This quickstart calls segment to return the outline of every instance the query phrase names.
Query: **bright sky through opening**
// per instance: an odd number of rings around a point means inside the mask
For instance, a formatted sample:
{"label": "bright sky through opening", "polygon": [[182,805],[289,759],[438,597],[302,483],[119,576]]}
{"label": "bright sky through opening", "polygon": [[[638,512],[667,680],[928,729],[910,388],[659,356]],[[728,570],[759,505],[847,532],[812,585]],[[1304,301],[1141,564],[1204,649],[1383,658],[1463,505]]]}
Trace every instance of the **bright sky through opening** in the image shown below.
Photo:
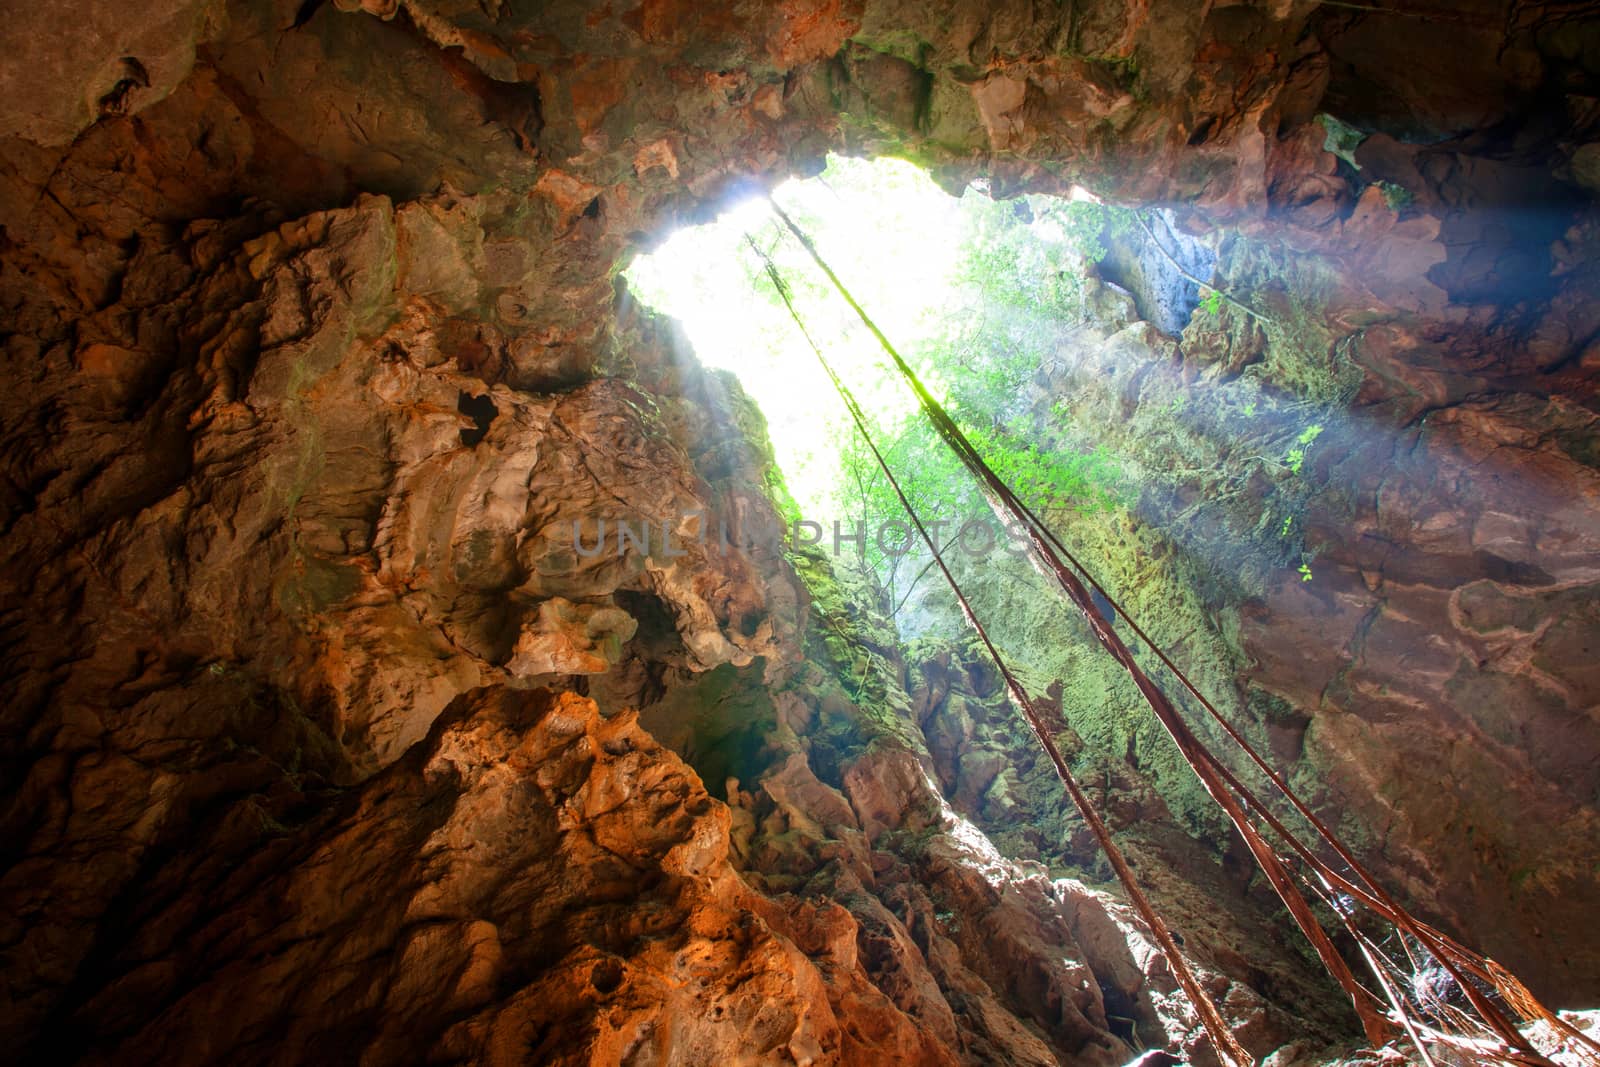
{"label": "bright sky through opening", "polygon": [[[915,403],[900,381],[860,370],[879,361],[882,353],[858,330],[855,318],[791,237],[780,238],[765,199],[750,199],[708,225],[680,230],[650,254],[638,257],[626,273],[630,287],[647,304],[680,320],[699,359],[706,365],[733,371],[767,418],[776,456],[795,501],[804,514],[826,517],[835,512],[838,466],[831,460],[844,436],[854,432],[835,392],[788,315],[764,282],[755,289],[751,276],[761,263],[745,242],[748,233],[771,255],[794,291],[801,316],[833,364],[846,373],[861,402],[879,413],[911,414]],[[900,160],[865,161],[834,157],[821,177],[784,183],[774,196],[815,240],[821,252],[885,332],[914,361],[921,344],[936,334],[941,317],[961,296],[953,276],[972,224],[960,201],[940,189],[925,172]]]}

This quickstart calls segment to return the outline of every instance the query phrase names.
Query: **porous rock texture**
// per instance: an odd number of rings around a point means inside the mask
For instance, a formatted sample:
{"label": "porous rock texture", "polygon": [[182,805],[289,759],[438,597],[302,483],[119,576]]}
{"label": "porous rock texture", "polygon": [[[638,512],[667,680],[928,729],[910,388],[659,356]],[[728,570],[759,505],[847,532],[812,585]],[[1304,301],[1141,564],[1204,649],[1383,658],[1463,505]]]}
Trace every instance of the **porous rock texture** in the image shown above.
{"label": "porous rock texture", "polygon": [[[1237,556],[1282,516],[1196,509],[1179,525],[1154,521],[1155,498],[1099,531],[1124,592],[1213,650],[1206,676],[1421,911],[1512,965],[1557,1005],[1600,998],[1595,876],[1600,780],[1595,419],[1599,24],[1594,3],[1472,1],[1420,19],[1308,2],[893,3],[872,0],[534,5],[386,0],[130,5],[46,1],[7,21],[0,121],[4,645],[0,1041],[34,1062],[1119,1063],[1147,1044],[1209,1055],[1159,958],[1116,899],[1060,872],[1104,878],[1027,758],[979,665],[958,651],[908,658],[867,591],[848,592],[824,561],[781,553],[760,416],[615,281],[627,254],[748,185],[815,170],[827,150],[910,154],[946,182],[1161,202],[1221,245],[1217,269],[1270,323],[1230,308],[1169,338],[1106,292],[1092,388],[1065,362],[1043,378],[1126,436],[1162,431],[1207,458],[1168,498],[1220,505],[1228,476],[1291,501],[1316,580]],[[1275,926],[1226,839],[1184,812],[1184,794],[1105,683],[1078,667],[1065,702],[1146,878],[1251,1049],[1336,1042],[1350,1020]],[[1296,482],[1235,455],[1251,437],[1162,416],[1182,383],[1255,381],[1266,410],[1339,403]],[[604,521],[649,522],[649,536],[588,555]],[[1324,110],[1368,134],[1346,162],[1329,150]]]}

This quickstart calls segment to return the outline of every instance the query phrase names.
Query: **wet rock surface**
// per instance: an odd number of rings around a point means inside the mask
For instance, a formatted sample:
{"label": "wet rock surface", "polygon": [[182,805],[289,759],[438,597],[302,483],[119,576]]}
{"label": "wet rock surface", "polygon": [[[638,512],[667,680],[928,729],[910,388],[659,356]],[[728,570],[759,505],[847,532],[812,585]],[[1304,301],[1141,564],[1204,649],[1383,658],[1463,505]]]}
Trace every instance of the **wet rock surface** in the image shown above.
{"label": "wet rock surface", "polygon": [[[0,62],[0,290],[8,387],[0,398],[4,690],[0,708],[0,1038],[33,1062],[363,1061],[1125,1063],[1143,1045],[1208,1056],[1159,959],[1118,902],[970,656],[906,656],[866,590],[774,547],[773,472],[758,414],[613,280],[628,253],[746,184],[816,170],[826,150],[911,154],[953,188],[985,173],[997,192],[1068,190],[1173,205],[1172,226],[1216,244],[1218,282],[1256,311],[1197,312],[1174,340],[1113,289],[1039,387],[1097,417],[1127,455],[1155,467],[1161,445],[1192,454],[1117,524],[1076,528],[1116,592],[1185,647],[1196,672],[1420,910],[1513,967],[1559,1006],[1596,998],[1596,789],[1600,787],[1595,414],[1597,69],[1593,5],[1473,4],[1409,37],[1377,15],[1316,5],[909,5],[889,3],[442,5],[392,4],[38,5],[10,25],[27,42]],[[1264,909],[1259,889],[1109,673],[1074,655],[1052,664],[1078,758],[1105,772],[1107,809],[1248,1046],[1311,1059],[1349,1023]],[[1347,161],[1328,150],[1323,111],[1366,133]],[[1171,407],[1194,382],[1236,387],[1209,409]],[[1315,421],[1323,431],[1291,475],[1279,457]]]}

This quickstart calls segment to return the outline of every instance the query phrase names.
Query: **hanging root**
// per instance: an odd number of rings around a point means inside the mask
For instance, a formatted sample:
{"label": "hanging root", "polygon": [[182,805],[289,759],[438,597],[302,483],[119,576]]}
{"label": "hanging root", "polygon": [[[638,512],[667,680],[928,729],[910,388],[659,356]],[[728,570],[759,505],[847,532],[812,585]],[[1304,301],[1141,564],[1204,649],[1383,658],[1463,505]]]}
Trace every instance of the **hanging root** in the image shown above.
{"label": "hanging root", "polygon": [[[1165,923],[1149,901],[1101,817],[1076,780],[1037,711],[1036,705],[990,638],[946,563],[934,537],[929,533],[872,436],[865,416],[852,394],[810,336],[792,302],[790,292],[771,259],[750,240],[750,245],[764,259],[767,273],[799,329],[814,352],[848,410],[857,429],[954,594],[965,616],[998,668],[1016,705],[1022,712],[1034,736],[1050,760],[1066,792],[1096,838],[1132,904],[1165,957],[1172,974],[1194,1008],[1218,1056],[1231,1067],[1255,1067],[1255,1061],[1233,1033],[1213,1000],[1200,984]],[[794,224],[774,206],[792,229]]]}

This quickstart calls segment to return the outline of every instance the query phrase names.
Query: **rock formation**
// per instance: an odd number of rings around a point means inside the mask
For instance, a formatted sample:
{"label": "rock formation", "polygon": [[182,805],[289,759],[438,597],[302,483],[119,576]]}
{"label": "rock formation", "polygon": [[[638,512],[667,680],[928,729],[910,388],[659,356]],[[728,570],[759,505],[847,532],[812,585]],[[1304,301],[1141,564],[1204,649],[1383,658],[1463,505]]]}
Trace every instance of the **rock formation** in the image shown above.
{"label": "rock formation", "polygon": [[[916,158],[953,189],[983,174],[997,194],[1069,191],[1171,207],[1170,231],[1206,236],[1228,289],[1251,307],[1174,323],[1107,288],[1079,356],[1041,374],[1129,446],[1162,432],[1197,452],[1186,521],[1084,529],[1129,600],[1188,641],[1218,690],[1418,910],[1508,963],[1558,1007],[1600,1002],[1600,718],[1600,484],[1595,383],[1600,364],[1600,4],[1477,0],[1436,11],[1399,3],[897,3],[890,0],[580,4],[208,0],[140,6],[47,0],[11,17],[0,73],[0,301],[9,387],[0,396],[4,683],[0,740],[0,1040],[25,1062],[1126,1063],[1144,1046],[1211,1056],[1159,956],[1115,897],[973,656],[899,648],[873,597],[817,558],[781,552],[761,416],[616,281],[627,256],[749,187],[817,170],[828,150]],[[1105,770],[1111,818],[1248,1047],[1325,1062],[1353,1024],[1212,827],[1189,817],[1181,777],[1119,713],[1117,682],[1079,663],[1063,698],[1085,761]],[[1187,383],[1229,383],[1249,369],[1266,388],[1264,411],[1336,410],[1296,482],[1251,466],[1239,432],[1162,415]],[[1239,489],[1291,504],[1316,581],[1258,562],[1282,513],[1207,505]]]}

